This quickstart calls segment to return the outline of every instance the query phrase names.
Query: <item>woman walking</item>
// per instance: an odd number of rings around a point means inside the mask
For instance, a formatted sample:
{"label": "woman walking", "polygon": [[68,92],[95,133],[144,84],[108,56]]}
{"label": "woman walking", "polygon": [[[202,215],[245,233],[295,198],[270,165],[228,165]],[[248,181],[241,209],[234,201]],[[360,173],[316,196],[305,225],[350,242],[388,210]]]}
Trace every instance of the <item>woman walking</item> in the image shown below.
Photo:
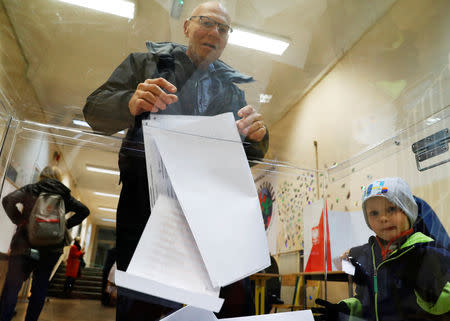
{"label": "woman walking", "polygon": [[81,270],[81,266],[80,264],[85,252],[81,247],[80,242],[80,237],[76,237],[73,244],[70,249],[69,256],[67,260],[66,271],[66,281],[64,287],[64,294],[68,297],[70,297],[72,291],[74,286],[75,280],[80,276]]}

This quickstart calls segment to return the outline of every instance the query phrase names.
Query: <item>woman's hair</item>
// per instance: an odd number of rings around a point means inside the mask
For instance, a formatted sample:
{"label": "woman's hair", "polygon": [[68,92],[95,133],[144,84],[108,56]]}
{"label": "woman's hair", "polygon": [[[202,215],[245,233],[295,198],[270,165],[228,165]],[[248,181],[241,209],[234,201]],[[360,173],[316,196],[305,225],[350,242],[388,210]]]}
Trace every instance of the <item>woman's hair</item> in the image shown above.
{"label": "woman's hair", "polygon": [[79,236],[78,236],[74,238],[74,240],[76,243],[80,243],[81,239]]}
{"label": "woman's hair", "polygon": [[40,181],[47,178],[54,179],[61,182],[62,180],[62,173],[60,169],[58,167],[54,166],[46,166],[41,172],[39,176],[39,181]]}

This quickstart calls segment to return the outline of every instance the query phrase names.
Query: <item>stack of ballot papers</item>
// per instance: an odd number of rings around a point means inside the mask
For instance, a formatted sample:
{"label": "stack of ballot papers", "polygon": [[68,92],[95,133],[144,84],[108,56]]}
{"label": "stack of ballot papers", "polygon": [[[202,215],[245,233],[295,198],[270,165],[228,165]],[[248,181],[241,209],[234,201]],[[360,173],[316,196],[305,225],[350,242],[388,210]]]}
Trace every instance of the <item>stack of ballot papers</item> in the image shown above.
{"label": "stack of ballot papers", "polygon": [[[152,212],[127,271],[116,271],[116,285],[145,294],[211,311],[219,312],[224,300],[219,297],[220,287],[230,284],[270,266],[270,259],[262,215],[255,185],[232,112],[212,117],[168,115],[153,115],[150,120],[143,121],[143,130]],[[169,190],[165,192],[158,182],[167,176]]]}
{"label": "stack of ballot papers", "polygon": [[299,311],[278,313],[243,317],[227,318],[221,319],[217,319],[214,313],[204,310],[190,306],[187,306],[179,310],[162,319],[161,321],[231,321],[314,321],[314,319],[311,310],[303,310]]}

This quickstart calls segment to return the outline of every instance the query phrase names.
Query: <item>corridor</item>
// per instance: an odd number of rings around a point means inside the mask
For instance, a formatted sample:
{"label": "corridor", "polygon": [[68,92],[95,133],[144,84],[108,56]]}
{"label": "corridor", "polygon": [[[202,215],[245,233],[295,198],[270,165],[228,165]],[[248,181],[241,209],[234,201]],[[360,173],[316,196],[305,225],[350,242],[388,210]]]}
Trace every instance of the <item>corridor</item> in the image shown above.
{"label": "corridor", "polygon": [[[106,307],[102,306],[99,300],[62,299],[50,297],[52,298],[47,298],[44,308],[40,316],[39,321],[106,321],[115,320],[115,307]],[[17,314],[13,319],[13,321],[24,321],[27,304],[26,302],[19,302],[17,305]]]}

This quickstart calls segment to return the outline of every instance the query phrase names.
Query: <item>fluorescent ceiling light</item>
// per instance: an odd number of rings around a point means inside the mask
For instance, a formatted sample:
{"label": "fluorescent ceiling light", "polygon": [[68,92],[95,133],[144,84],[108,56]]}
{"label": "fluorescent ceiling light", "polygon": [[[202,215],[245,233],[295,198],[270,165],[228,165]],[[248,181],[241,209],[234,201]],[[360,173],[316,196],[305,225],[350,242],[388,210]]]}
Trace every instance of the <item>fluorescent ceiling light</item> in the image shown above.
{"label": "fluorescent ceiling light", "polygon": [[89,127],[90,129],[90,125],[86,122],[81,120],[73,119],[73,124],[84,127]]}
{"label": "fluorescent ceiling light", "polygon": [[116,220],[114,219],[105,218],[101,218],[102,221],[111,222],[116,222]]}
{"label": "fluorescent ceiling light", "polygon": [[88,165],[86,165],[86,169],[89,171],[97,172],[102,173],[116,175],[120,175],[120,172],[116,170],[107,169],[103,168],[96,167]]}
{"label": "fluorescent ceiling light", "polygon": [[60,0],[60,1],[71,4],[107,13],[116,15],[127,18],[132,19],[134,18],[134,14],[135,4],[131,2],[122,0]]}
{"label": "fluorescent ceiling light", "polygon": [[99,210],[110,212],[116,212],[116,209],[103,207],[98,207]]}
{"label": "fluorescent ceiling light", "polygon": [[119,198],[119,195],[115,194],[106,193],[100,192],[94,192],[95,195],[110,197]]}
{"label": "fluorescent ceiling light", "polygon": [[427,119],[426,120],[425,122],[427,126],[429,126],[441,120],[439,117],[434,118],[432,117],[431,117]]}
{"label": "fluorescent ceiling light", "polygon": [[[87,122],[81,120],[73,119],[73,124],[84,127],[92,128],[90,126]],[[117,132],[120,134],[125,134],[125,131],[124,130]]]}
{"label": "fluorescent ceiling light", "polygon": [[261,35],[251,31],[247,31],[240,28],[235,28],[229,36],[228,43],[269,53],[277,55],[282,55],[289,45],[289,40],[278,37]]}
{"label": "fluorescent ceiling light", "polygon": [[[52,124],[37,123],[32,121],[23,120],[22,122],[26,124],[35,125],[39,124],[38,125],[38,126],[47,128],[58,129],[72,132],[79,133],[83,133],[83,131],[72,128],[65,127],[59,126]],[[34,130],[34,129],[26,127],[23,128],[26,130]]]}
{"label": "fluorescent ceiling light", "polygon": [[272,97],[272,95],[266,94],[260,94],[260,103],[269,103]]}

